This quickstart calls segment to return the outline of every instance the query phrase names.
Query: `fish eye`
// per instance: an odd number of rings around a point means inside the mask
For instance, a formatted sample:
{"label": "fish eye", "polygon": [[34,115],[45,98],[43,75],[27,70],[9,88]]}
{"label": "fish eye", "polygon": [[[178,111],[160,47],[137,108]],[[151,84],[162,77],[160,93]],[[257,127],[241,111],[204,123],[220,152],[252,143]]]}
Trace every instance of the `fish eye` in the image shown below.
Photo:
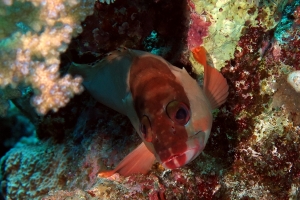
{"label": "fish eye", "polygon": [[148,116],[144,115],[143,116],[141,119],[140,130],[142,134],[144,139],[148,142],[151,142],[153,138],[152,135],[151,124]]}
{"label": "fish eye", "polygon": [[172,101],[167,105],[166,110],[168,115],[171,120],[183,126],[189,121],[190,117],[190,110],[186,104],[182,102],[174,101]]}

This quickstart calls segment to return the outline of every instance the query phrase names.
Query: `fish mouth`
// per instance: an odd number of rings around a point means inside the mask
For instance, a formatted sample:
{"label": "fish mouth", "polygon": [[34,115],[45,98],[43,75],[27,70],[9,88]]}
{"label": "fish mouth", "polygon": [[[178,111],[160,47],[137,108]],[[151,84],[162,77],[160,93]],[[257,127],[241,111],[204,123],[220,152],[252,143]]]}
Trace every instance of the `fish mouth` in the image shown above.
{"label": "fish mouth", "polygon": [[183,166],[194,160],[203,150],[205,146],[205,139],[203,134],[198,135],[199,132],[194,135],[195,136],[190,137],[188,141],[186,142],[187,150],[182,153],[176,154],[174,154],[169,157],[164,161],[162,163],[163,166],[168,169],[175,169]]}
{"label": "fish mouth", "polygon": [[200,152],[200,148],[201,147],[197,146],[189,149],[183,153],[175,155],[172,155],[172,156],[168,158],[169,159],[165,161],[161,164],[166,168],[171,169],[173,169],[181,167],[195,159],[199,154]]}

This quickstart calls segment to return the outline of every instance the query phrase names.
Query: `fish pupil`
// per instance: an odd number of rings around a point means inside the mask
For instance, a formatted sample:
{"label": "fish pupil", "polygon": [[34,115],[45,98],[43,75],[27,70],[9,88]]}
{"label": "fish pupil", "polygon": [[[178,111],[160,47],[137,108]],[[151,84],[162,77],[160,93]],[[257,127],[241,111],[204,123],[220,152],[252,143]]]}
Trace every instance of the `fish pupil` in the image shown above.
{"label": "fish pupil", "polygon": [[187,115],[187,113],[185,109],[181,108],[176,112],[175,118],[179,120],[183,120],[186,119]]}
{"label": "fish pupil", "polygon": [[174,100],[174,101],[169,102],[167,106],[166,107],[166,111],[168,116],[172,121],[177,123],[178,124],[183,126],[189,121],[190,117],[190,112],[189,108],[185,103]]}
{"label": "fish pupil", "polygon": [[149,119],[148,116],[144,115],[141,120],[140,129],[141,132],[144,139],[148,142],[152,142],[152,137],[151,124]]}
{"label": "fish pupil", "polygon": [[146,127],[143,123],[141,127],[141,131],[145,136],[147,132],[147,131]]}

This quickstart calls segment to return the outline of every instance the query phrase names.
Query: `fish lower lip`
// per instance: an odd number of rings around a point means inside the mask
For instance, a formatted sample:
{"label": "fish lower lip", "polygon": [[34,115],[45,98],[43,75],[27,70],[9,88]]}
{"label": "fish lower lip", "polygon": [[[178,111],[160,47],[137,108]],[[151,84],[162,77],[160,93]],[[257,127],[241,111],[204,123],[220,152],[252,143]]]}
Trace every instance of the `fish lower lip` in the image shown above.
{"label": "fish lower lip", "polygon": [[194,151],[198,148],[192,148],[183,153],[171,156],[166,162],[168,162],[174,159],[175,158],[185,155],[186,155],[186,152],[193,150]]}
{"label": "fish lower lip", "polygon": [[161,164],[166,168],[171,169],[173,169],[178,168],[184,165],[186,161],[186,156],[183,154],[179,154],[181,155],[175,155],[170,158],[166,161]]}
{"label": "fish lower lip", "polygon": [[171,156],[167,161],[164,162],[168,162],[174,160],[176,158],[181,156],[185,154],[186,153],[184,153],[180,154]]}
{"label": "fish lower lip", "polygon": [[168,160],[162,163],[162,165],[166,168],[173,169],[178,168],[183,166],[192,160],[193,160],[195,155],[198,150],[198,148],[191,148],[183,153],[171,156]]}

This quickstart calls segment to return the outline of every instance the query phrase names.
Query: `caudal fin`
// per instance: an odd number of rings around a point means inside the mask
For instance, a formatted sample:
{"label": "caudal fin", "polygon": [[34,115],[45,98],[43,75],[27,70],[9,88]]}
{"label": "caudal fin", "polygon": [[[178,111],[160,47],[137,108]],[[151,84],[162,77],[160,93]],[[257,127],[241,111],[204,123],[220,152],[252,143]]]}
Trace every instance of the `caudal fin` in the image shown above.
{"label": "caudal fin", "polygon": [[114,174],[114,173],[118,173],[123,176],[128,176],[136,173],[140,173],[145,174],[150,171],[151,168],[155,160],[155,156],[149,151],[144,143],[142,143],[122,160],[117,166],[114,170],[102,172],[99,173],[98,176],[103,177],[108,177]]}
{"label": "caudal fin", "polygon": [[192,51],[195,60],[204,66],[204,91],[210,102],[213,109],[217,108],[218,107],[223,104],[226,100],[228,95],[228,90],[229,88],[226,80],[220,72],[216,69],[208,65],[206,59],[206,50],[201,45],[200,47],[194,48]]}

